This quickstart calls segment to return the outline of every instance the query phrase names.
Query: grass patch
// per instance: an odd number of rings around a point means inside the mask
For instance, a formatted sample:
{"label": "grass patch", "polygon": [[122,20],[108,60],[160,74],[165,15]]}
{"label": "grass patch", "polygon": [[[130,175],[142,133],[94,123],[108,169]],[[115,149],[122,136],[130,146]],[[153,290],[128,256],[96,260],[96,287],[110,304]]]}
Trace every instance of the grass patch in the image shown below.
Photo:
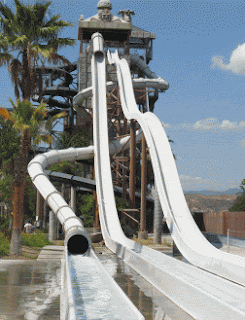
{"label": "grass patch", "polygon": [[154,243],[154,239],[152,238],[145,239],[141,239],[134,237],[133,236],[133,240],[143,245],[150,246],[157,246],[172,247],[172,246],[171,242],[168,241],[164,239],[163,240],[161,244],[156,244]]}
{"label": "grass patch", "polygon": [[143,245],[147,245],[146,246],[150,245],[154,245],[154,243],[153,238],[143,239],[136,238],[134,235],[133,240]]}
{"label": "grass patch", "polygon": [[41,232],[38,232],[34,234],[22,233],[21,238],[21,245],[26,246],[28,246],[36,248],[40,248],[50,244],[49,240],[48,242],[47,234],[45,234]]}
{"label": "grass patch", "polygon": [[164,239],[162,243],[164,245],[162,246],[172,247],[172,246],[171,242],[168,241]]}
{"label": "grass patch", "polygon": [[50,242],[51,245],[60,246],[64,246],[64,240],[54,240]]}
{"label": "grass patch", "polygon": [[4,256],[9,254],[10,250],[10,242],[8,238],[2,233],[0,231],[0,256]]}

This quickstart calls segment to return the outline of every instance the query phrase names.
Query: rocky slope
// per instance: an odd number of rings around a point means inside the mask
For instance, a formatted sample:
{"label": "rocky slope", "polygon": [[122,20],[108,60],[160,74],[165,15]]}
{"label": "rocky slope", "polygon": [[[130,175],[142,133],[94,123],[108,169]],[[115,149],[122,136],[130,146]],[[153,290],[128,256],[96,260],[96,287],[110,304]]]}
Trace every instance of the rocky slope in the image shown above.
{"label": "rocky slope", "polygon": [[236,195],[226,195],[226,194],[209,196],[197,194],[185,194],[185,197],[189,208],[191,212],[213,212],[228,211],[229,209],[235,201],[237,197]]}

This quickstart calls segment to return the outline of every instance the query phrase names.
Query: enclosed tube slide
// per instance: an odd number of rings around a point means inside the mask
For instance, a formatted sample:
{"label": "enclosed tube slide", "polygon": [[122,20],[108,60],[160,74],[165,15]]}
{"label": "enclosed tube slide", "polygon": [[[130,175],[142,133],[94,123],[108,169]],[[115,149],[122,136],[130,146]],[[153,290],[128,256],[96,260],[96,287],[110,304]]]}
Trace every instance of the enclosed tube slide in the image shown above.
{"label": "enclosed tube slide", "polygon": [[[145,62],[143,59],[141,59],[139,55],[130,55],[130,61],[134,64],[136,65],[142,70],[144,74],[148,79],[140,79],[141,81],[141,83],[144,82],[148,81],[148,84],[149,84],[155,80],[157,80],[158,86],[156,87],[160,90],[165,90],[169,88],[169,83],[164,79],[159,76],[149,68],[149,67]],[[147,87],[151,87],[151,85],[147,85],[149,86]]]}
{"label": "enclosed tube slide", "polygon": [[[97,33],[92,36],[93,50],[91,69],[92,73],[93,103],[94,162],[95,166],[96,188],[102,234],[106,244],[109,248],[159,290],[196,319],[225,319],[230,318],[245,319],[245,304],[243,300],[245,293],[245,287],[238,284],[201,269],[182,262],[130,240],[123,233],[117,213],[113,191],[110,166],[107,119],[106,91],[105,58],[103,48],[103,37]],[[210,257],[212,258],[203,266],[207,269],[216,271],[216,266],[212,264],[214,252],[219,254],[211,244],[207,244],[209,251],[201,252],[201,246],[197,248],[189,242],[196,240],[192,230],[197,226],[191,226],[192,238],[185,235],[188,231],[188,224],[194,224],[191,216],[187,218],[187,226],[181,213],[169,209],[170,203],[173,199],[169,199],[171,191],[174,192],[175,187],[170,184],[172,179],[176,179],[175,173],[169,182],[163,174],[168,169],[171,177],[174,161],[170,147],[163,142],[161,136],[156,137],[159,133],[164,135],[160,121],[154,116],[152,117],[149,113],[141,114],[138,110],[134,97],[130,72],[125,60],[121,61],[116,54],[112,57],[108,54],[110,62],[116,64],[121,101],[126,118],[137,120],[144,133],[151,153],[158,191],[160,195],[162,206],[167,215],[168,224],[175,240],[185,255],[191,256],[197,254],[200,259]],[[224,277],[235,279],[239,283],[244,283],[244,278],[226,266],[225,272],[219,271]],[[241,271],[243,260],[239,260],[232,264],[229,260],[231,269],[236,268]],[[170,152],[173,160],[168,160]],[[167,156],[167,163],[163,161]],[[178,201],[178,195],[174,202]],[[167,155],[165,149],[167,147]]]}
{"label": "enclosed tube slide", "polygon": [[[93,157],[93,147],[89,147],[87,148],[82,148],[78,149],[70,148],[71,149],[57,151],[57,150],[50,151],[46,153],[37,155],[28,165],[28,171],[33,183],[39,191],[59,220],[63,228],[65,235],[65,244],[67,245],[69,252],[84,254],[91,248],[91,244],[88,236],[87,236],[81,220],[77,217],[69,206],[64,200],[57,189],[53,186],[44,172],[45,167],[55,163],[66,161],[74,161],[78,159],[79,155],[86,159]],[[76,244],[80,242],[80,246]]]}
{"label": "enclosed tube slide", "polygon": [[[163,91],[168,89],[169,85],[167,81],[157,76],[155,73],[151,72],[151,76],[155,75],[156,77],[150,79],[146,78],[142,78],[132,79],[134,89],[135,88],[156,88]],[[81,91],[76,95],[74,96],[73,100],[73,104],[74,108],[75,108],[80,105],[81,105],[83,100],[91,96],[93,87],[91,87],[93,86],[86,88]],[[106,84],[106,90],[111,90],[118,84],[112,81],[108,81]],[[146,65],[148,67],[147,71],[150,68]]]}
{"label": "enclosed tube slide", "polygon": [[[56,163],[67,161],[84,160],[93,158],[94,154],[94,146],[83,148],[71,148],[63,150],[53,150],[36,156],[28,165],[28,171],[33,183],[39,191],[59,220],[65,233],[65,242],[68,247],[68,251],[72,253],[78,253],[85,254],[91,247],[90,243],[80,219],[77,217],[70,207],[64,200],[57,189],[52,185],[44,171],[46,167]],[[109,146],[109,154],[113,155],[119,150],[126,150],[129,146],[129,137],[122,137],[124,138],[112,140]],[[138,143],[141,139],[141,130],[138,130],[136,134],[136,140]]]}
{"label": "enclosed tube slide", "polygon": [[[49,180],[47,176],[44,172],[45,167],[58,162],[91,159],[94,155],[94,148],[92,146],[84,148],[71,148],[64,150],[56,150],[37,155],[28,165],[28,171],[32,181],[55,214],[56,214],[62,226],[65,233],[65,244],[64,259],[62,262],[62,281],[61,304],[61,320],[90,319],[105,319],[132,320],[130,319],[144,320],[143,316],[105,270],[96,256],[91,247],[91,243],[82,223]],[[128,148],[129,137],[125,137],[110,144],[110,152],[113,154],[123,148]],[[138,139],[142,135],[138,133]]]}

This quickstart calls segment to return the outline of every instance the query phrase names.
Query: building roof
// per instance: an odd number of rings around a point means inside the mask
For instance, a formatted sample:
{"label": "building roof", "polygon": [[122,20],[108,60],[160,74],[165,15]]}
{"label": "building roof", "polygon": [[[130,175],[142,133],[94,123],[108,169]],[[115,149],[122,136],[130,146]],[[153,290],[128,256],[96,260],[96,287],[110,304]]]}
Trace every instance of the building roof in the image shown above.
{"label": "building roof", "polygon": [[132,29],[130,37],[139,38],[144,38],[144,39],[146,38],[155,39],[155,33],[152,33],[144,30],[138,27],[134,26],[132,26]]}

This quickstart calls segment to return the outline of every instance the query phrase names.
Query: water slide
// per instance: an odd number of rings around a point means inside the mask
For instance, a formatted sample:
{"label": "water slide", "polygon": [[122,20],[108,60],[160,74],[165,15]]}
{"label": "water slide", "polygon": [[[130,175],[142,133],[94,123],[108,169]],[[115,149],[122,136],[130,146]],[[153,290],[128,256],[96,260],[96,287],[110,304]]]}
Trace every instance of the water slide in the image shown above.
{"label": "water slide", "polygon": [[[68,320],[82,319],[87,320],[102,319],[133,320],[131,319],[144,320],[143,316],[120,288],[114,281],[102,265],[92,249],[90,240],[81,221],[62,197],[58,190],[53,186],[47,176],[48,172],[45,172],[45,168],[55,163],[67,161],[84,160],[93,158],[94,154],[94,146],[83,148],[71,148],[63,150],[54,150],[35,156],[33,160],[28,164],[28,172],[34,184],[57,217],[63,228],[65,235],[65,247],[64,258],[62,262],[61,303],[60,310],[61,320]],[[123,148],[128,148],[129,144],[129,137],[126,137],[112,142],[109,147],[111,155]],[[141,134],[139,131],[136,139],[141,139]]]}
{"label": "water slide", "polygon": [[[110,166],[107,120],[105,61],[102,36],[97,33],[92,36],[93,52],[91,67],[92,73],[93,117],[94,151],[94,158],[97,195],[102,233],[107,246],[148,281],[178,304],[196,319],[222,319],[233,318],[236,311],[236,319],[245,319],[245,305],[243,299],[245,292],[245,279],[244,275],[245,259],[237,256],[221,252],[210,244],[203,236],[199,230],[189,210],[184,197],[175,163],[167,137],[159,119],[153,114],[149,112],[143,114],[139,111],[135,101],[130,70],[126,60],[120,59],[117,53],[107,55],[109,62],[116,65],[121,103],[125,117],[129,120],[134,119],[139,123],[144,134],[150,151],[158,193],[163,211],[172,237],[185,258],[194,265],[184,264],[151,249],[140,245],[129,239],[124,235],[118,217],[114,198]],[[195,301],[193,307],[193,296]]]}
{"label": "water slide", "polygon": [[[110,165],[110,155],[124,147],[128,147],[129,136],[109,143],[108,135],[106,91],[109,85],[115,86],[115,83],[106,83],[105,60],[102,36],[97,33],[92,36],[93,51],[91,68],[92,74],[92,87],[85,90],[73,98],[75,102],[80,102],[89,95],[93,95],[93,124],[94,146],[84,148],[50,151],[35,157],[28,165],[28,171],[34,184],[57,216],[62,225],[65,235],[65,257],[63,261],[61,311],[62,319],[145,319],[112,280],[103,268],[92,250],[90,241],[81,221],[75,214],[49,180],[44,171],[47,166],[59,162],[94,158],[96,182],[96,188],[102,233],[107,247],[155,287],[188,313],[195,319],[245,319],[245,305],[244,298],[245,294],[244,279],[242,272],[244,265],[244,259],[220,252],[207,242],[198,229],[189,211],[182,192],[173,156],[165,133],[159,120],[151,113],[140,113],[135,102],[131,75],[126,60],[120,60],[117,54],[108,55],[109,61],[116,66],[120,91],[120,96],[124,114],[128,120],[136,119],[145,135],[150,152],[158,191],[162,207],[170,230],[174,240],[182,253],[193,265],[182,262],[128,239],[124,234],[120,224],[115,204]],[[145,79],[137,80],[144,85]],[[153,83],[157,84],[157,79],[153,79]]]}
{"label": "water slide", "polygon": [[245,285],[245,279],[244,275],[245,265],[245,259],[241,257],[222,252],[210,244],[202,234],[195,222],[190,212],[183,193],[176,166],[167,136],[158,118],[152,112],[147,112],[143,114],[139,111],[134,98],[133,86],[130,81],[131,77],[130,71],[126,60],[120,60],[118,54],[116,53],[112,55],[108,54],[110,62],[115,64],[117,69],[118,81],[120,89],[120,97],[124,114],[128,120],[136,120],[141,126],[146,137],[152,160],[155,179],[162,208],[170,231],[174,241],[185,258],[194,265],[230,280],[240,284]]}

